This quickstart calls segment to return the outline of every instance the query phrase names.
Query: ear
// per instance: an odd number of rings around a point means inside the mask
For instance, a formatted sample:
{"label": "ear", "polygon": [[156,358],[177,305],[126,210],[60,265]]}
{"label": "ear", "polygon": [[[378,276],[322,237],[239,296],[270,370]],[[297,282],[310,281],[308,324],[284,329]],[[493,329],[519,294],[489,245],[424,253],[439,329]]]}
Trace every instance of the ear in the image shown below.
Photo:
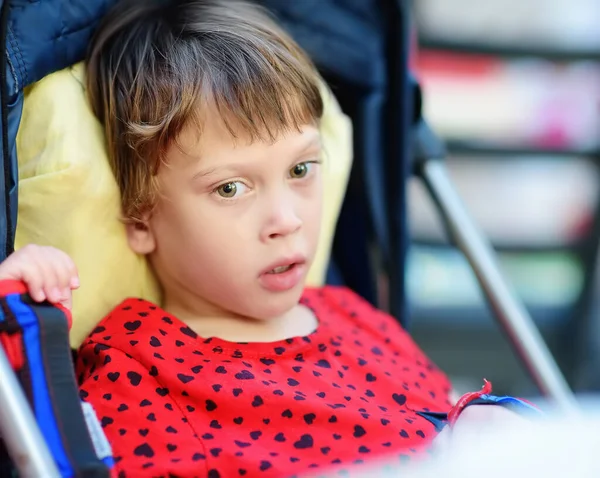
{"label": "ear", "polygon": [[126,224],[126,230],[128,242],[131,249],[138,254],[147,255],[155,251],[156,246],[156,242],[152,231],[147,220],[142,221],[144,222],[131,222]]}

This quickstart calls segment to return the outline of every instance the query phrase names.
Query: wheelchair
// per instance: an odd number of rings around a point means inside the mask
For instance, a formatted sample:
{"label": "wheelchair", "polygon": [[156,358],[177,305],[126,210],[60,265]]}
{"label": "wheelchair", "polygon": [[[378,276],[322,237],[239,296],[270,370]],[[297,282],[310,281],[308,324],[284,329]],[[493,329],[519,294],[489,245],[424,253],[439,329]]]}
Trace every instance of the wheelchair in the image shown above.
{"label": "wheelchair", "polygon": [[[542,394],[563,410],[575,407],[574,397],[526,311],[500,273],[490,246],[466,213],[444,167],[445,148],[421,116],[421,91],[409,68],[412,35],[409,2],[402,0],[379,0],[375,2],[320,0],[289,2],[285,0],[260,0],[312,57],[352,126],[352,161],[333,162],[339,204],[332,205],[328,225],[332,233],[323,246],[322,268],[314,281],[346,285],[372,303],[390,311],[406,329],[410,327],[404,273],[409,238],[406,219],[406,183],[412,174],[421,178],[431,194],[454,242],[465,253],[499,322]],[[72,184],[78,196],[95,193],[91,184],[73,184],[65,180],[59,163],[46,171],[56,186],[39,186],[39,164],[33,161],[55,144],[49,141],[44,118],[53,117],[52,131],[66,138],[80,134],[80,110],[73,110],[77,95],[84,97],[81,63],[96,23],[116,0],[29,1],[1,0],[0,23],[3,63],[0,85],[3,165],[0,200],[0,261],[10,254],[23,235],[47,243],[47,231],[60,232],[79,204],[52,211],[54,195],[71,194],[59,185]],[[24,476],[109,476],[110,458],[97,455],[101,431],[89,425],[79,399],[70,349],[84,333],[70,339],[66,316],[48,305],[34,304],[17,284],[10,290],[2,291],[0,366],[0,435],[3,439],[0,457],[2,474],[18,472]],[[93,126],[84,138],[91,152],[104,146],[100,128]],[[70,253],[74,241],[88,241],[88,256],[101,238],[69,237],[58,245]],[[392,293],[386,303],[381,303],[376,271],[385,273]],[[18,301],[28,320],[12,318],[10,301]],[[22,369],[14,371],[15,354],[23,359]],[[69,80],[71,97],[66,96],[61,82]],[[334,137],[341,132],[333,128],[329,133]],[[61,159],[60,147],[52,157]],[[36,134],[47,139],[35,142]],[[115,216],[114,228],[120,227]]]}

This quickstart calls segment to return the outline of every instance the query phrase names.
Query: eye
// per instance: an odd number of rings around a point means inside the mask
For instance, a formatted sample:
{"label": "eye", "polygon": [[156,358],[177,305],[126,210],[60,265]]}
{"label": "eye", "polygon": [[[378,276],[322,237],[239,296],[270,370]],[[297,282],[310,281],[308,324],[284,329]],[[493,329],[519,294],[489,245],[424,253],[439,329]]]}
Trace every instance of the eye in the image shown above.
{"label": "eye", "polygon": [[309,164],[305,162],[304,163],[300,163],[294,166],[290,171],[290,176],[295,179],[299,179],[304,177],[308,174],[309,170]]}
{"label": "eye", "polygon": [[216,188],[215,192],[220,196],[224,198],[232,198],[236,196],[242,189],[242,185],[238,182],[231,182],[220,185]]}

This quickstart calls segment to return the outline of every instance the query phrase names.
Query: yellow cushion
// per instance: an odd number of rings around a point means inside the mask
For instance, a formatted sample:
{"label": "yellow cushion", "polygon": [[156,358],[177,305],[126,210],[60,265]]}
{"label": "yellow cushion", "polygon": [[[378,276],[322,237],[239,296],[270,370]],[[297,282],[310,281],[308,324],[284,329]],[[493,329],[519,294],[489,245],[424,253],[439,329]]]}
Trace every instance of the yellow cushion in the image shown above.
{"label": "yellow cushion", "polygon": [[[158,288],[145,259],[132,252],[127,245],[124,227],[119,220],[119,193],[107,160],[102,128],[90,109],[85,94],[83,64],[78,64],[48,76],[26,90],[22,118],[17,138],[17,148],[19,167],[19,197],[16,248],[32,243],[55,246],[67,252],[74,259],[79,271],[82,286],[74,295],[72,346],[76,347],[111,308],[127,297],[133,296],[160,302]],[[328,90],[324,90],[325,110],[322,127],[325,150],[325,199],[322,237],[316,261],[309,275],[309,283],[316,286],[323,283],[332,239],[351,165],[351,126]]]}

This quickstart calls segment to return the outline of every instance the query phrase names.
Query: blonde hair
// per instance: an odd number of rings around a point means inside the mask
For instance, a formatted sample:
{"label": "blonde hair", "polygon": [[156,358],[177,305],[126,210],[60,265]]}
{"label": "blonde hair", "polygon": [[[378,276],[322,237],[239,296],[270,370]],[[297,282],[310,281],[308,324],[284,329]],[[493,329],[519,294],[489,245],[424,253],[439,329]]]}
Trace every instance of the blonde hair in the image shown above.
{"label": "blonde hair", "polygon": [[233,137],[241,129],[253,140],[272,140],[284,131],[319,121],[324,108],[319,91],[319,75],[307,55],[259,6],[239,0],[126,0],[120,2],[103,20],[92,41],[87,60],[87,88],[93,110],[104,126],[111,165],[121,193],[122,209],[125,220],[139,222],[154,206],[158,194],[156,176],[168,148],[178,137],[184,127],[192,122],[201,127],[200,116],[209,104],[213,105]]}

